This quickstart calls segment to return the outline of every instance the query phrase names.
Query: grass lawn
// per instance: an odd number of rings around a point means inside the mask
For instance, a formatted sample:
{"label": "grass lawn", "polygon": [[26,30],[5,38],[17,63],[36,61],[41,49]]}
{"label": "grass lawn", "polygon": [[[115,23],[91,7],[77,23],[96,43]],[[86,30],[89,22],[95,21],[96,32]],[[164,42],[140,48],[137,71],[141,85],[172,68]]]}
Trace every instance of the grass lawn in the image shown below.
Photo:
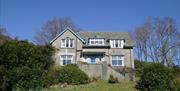
{"label": "grass lawn", "polygon": [[97,81],[99,82],[95,82],[83,85],[71,86],[64,88],[56,88],[46,89],[46,91],[138,91],[134,88],[136,83],[136,82],[129,81],[125,81],[118,83],[114,84],[110,84],[106,82],[108,81]]}

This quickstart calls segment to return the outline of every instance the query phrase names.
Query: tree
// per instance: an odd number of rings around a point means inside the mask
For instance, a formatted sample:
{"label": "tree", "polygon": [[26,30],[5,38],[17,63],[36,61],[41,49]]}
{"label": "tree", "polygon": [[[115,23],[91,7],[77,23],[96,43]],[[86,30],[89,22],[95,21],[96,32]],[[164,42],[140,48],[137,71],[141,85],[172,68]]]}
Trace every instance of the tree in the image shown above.
{"label": "tree", "polygon": [[133,33],[131,34],[132,36],[132,38],[135,44],[136,50],[138,57],[139,60],[143,60],[143,56],[144,56],[144,60],[148,61],[147,60],[148,56],[147,46],[147,42],[149,41],[147,41],[149,37],[149,31],[147,26],[146,25],[142,25],[144,26],[137,27]]}
{"label": "tree", "polygon": [[178,45],[177,46],[178,41],[177,36],[178,33],[176,28],[174,20],[172,18],[166,17],[167,18],[160,19],[156,18],[150,19],[147,21],[141,26],[137,28],[136,29],[132,34],[136,50],[138,50],[137,53],[139,55],[138,58],[140,60],[142,60],[143,57],[147,62],[147,59],[151,59],[154,62],[158,62],[164,64],[168,66],[172,66],[173,62],[175,59],[175,55],[177,55],[177,51]]}
{"label": "tree", "polygon": [[5,35],[6,33],[6,29],[0,26],[0,35]]}
{"label": "tree", "polygon": [[49,42],[61,32],[65,29],[65,28],[70,27],[73,31],[78,32],[80,29],[76,27],[70,18],[64,17],[66,18],[55,18],[46,22],[43,26],[42,24],[41,30],[38,32],[37,33],[34,38],[36,43],[39,44],[49,44]]}
{"label": "tree", "polygon": [[0,26],[0,45],[1,45],[10,40],[12,39],[9,37],[7,32],[6,29]]}

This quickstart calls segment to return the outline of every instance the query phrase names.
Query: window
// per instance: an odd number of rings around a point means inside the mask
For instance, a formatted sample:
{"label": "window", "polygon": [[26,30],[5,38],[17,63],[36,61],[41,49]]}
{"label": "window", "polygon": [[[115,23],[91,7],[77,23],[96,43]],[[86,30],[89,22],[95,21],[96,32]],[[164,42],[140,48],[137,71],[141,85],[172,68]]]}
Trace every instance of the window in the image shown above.
{"label": "window", "polygon": [[62,39],[61,42],[61,47],[66,48],[73,48],[74,46],[74,40],[72,39]]}
{"label": "window", "polygon": [[112,48],[123,48],[124,44],[124,40],[119,40],[115,39],[117,40],[110,40],[111,49]]}
{"label": "window", "polygon": [[73,45],[73,39],[68,40],[70,41],[70,46],[72,49]]}
{"label": "window", "polygon": [[124,56],[120,55],[113,55],[112,58],[112,66],[124,66]]}
{"label": "window", "polygon": [[92,39],[89,39],[89,44],[92,45],[104,45],[104,39],[96,38]]}
{"label": "window", "polygon": [[61,55],[60,58],[60,63],[59,61],[60,65],[64,65],[71,64],[72,60],[72,55]]}

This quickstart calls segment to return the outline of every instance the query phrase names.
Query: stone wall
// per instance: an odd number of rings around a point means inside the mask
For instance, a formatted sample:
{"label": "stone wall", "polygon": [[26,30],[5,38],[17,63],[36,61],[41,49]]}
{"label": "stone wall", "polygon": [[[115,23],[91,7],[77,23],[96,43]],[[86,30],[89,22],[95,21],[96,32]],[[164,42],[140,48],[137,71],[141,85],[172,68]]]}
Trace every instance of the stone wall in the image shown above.
{"label": "stone wall", "polygon": [[87,64],[79,63],[76,65],[78,65],[80,69],[86,73],[90,78],[97,77],[95,78],[101,77],[103,80],[102,76],[103,74],[102,70],[103,68],[101,64]]}
{"label": "stone wall", "polygon": [[77,64],[82,71],[83,71],[91,78],[96,77],[94,78],[99,78],[99,77],[104,80],[108,80],[109,76],[112,75],[114,76],[112,77],[118,78],[119,81],[126,80],[134,80],[131,78],[127,75],[127,76],[120,73],[108,66],[106,62],[105,61],[100,64],[87,64],[79,63]]}

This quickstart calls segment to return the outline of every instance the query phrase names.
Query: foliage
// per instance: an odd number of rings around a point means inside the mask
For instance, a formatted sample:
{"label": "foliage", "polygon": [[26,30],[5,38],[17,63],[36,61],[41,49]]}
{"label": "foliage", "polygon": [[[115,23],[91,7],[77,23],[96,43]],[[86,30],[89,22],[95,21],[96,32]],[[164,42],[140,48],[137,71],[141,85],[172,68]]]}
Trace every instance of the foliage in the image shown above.
{"label": "foliage", "polygon": [[172,69],[171,69],[160,64],[154,63],[150,65],[151,66],[146,67],[143,69],[143,73],[142,74],[144,75],[141,75],[140,80],[138,82],[136,87],[140,90],[143,91],[161,91],[172,90],[170,91],[174,90],[173,91],[177,88],[175,88],[173,76]]}
{"label": "foliage", "polygon": [[113,77],[113,75],[110,75],[109,80],[108,78],[108,83],[118,83],[118,79]]}
{"label": "foliage", "polygon": [[59,79],[59,82],[63,83],[74,84],[84,84],[89,82],[89,80],[88,76],[75,65],[69,64],[71,65],[68,65],[64,66],[59,69],[59,77],[58,75]]}
{"label": "foliage", "polygon": [[53,48],[49,46],[38,46],[33,44],[26,41],[24,41],[12,40],[0,46],[0,70],[0,78],[2,78],[0,81],[0,90],[12,90],[13,88],[16,89],[21,89],[38,88],[47,86],[48,84],[45,78],[46,78],[47,72],[53,61],[52,60]]}
{"label": "foliage", "polygon": [[140,61],[138,60],[133,61],[135,62],[135,69],[136,77],[140,77],[142,75],[143,71],[144,68],[150,66],[151,63],[149,62]]}
{"label": "foliage", "polygon": [[180,68],[174,68],[174,76],[176,83],[177,90],[180,91]]}

